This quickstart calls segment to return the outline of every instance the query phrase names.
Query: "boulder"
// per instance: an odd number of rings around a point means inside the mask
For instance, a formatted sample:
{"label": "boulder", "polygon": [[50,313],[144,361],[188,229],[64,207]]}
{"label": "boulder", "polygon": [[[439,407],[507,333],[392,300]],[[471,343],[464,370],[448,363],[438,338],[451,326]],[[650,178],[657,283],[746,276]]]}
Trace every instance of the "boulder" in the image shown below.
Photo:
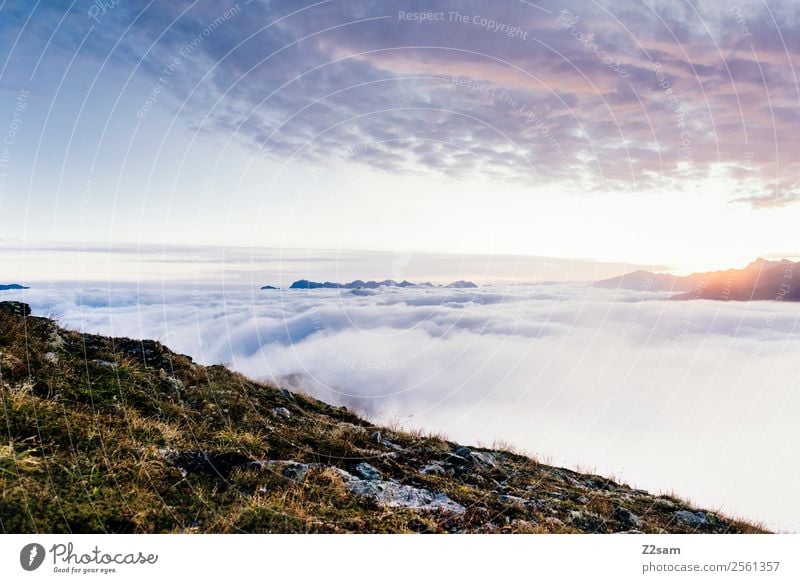
{"label": "boulder", "polygon": [[379,470],[373,466],[365,462],[363,462],[358,464],[355,468],[356,473],[362,478],[366,480],[382,480],[383,476]]}
{"label": "boulder", "polygon": [[446,494],[412,486],[401,484],[394,480],[370,480],[358,478],[344,470],[334,467],[327,468],[340,478],[349,492],[357,496],[371,500],[380,506],[391,508],[404,508],[423,511],[436,511],[460,515],[466,512],[465,507],[449,498]]}
{"label": "boulder", "polygon": [[642,521],[638,516],[626,508],[619,506],[614,510],[614,518],[620,522],[624,526],[629,528],[637,528],[642,526]]}

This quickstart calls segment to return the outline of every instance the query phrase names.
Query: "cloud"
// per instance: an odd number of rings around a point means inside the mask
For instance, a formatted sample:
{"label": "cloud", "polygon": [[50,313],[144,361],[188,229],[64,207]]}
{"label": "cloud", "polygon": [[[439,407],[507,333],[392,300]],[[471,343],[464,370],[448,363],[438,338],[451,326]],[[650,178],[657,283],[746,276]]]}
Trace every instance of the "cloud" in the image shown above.
{"label": "cloud", "polygon": [[[92,31],[84,10],[74,9],[52,41],[74,51],[86,31],[86,51],[100,62],[107,57],[130,66],[136,86],[146,94],[174,58],[180,58],[179,72],[170,75],[159,100],[181,111],[183,123],[201,133],[231,136],[267,157],[324,164],[352,161],[390,172],[428,172],[466,178],[477,175],[536,184],[562,184],[581,190],[632,188],[676,189],[688,179],[702,179],[721,167],[734,175],[743,165],[755,182],[767,183],[779,175],[793,178],[800,170],[792,152],[800,121],[794,60],[800,49],[800,25],[791,1],[718,3],[704,1],[683,8],[669,2],[621,2],[608,7],[582,2],[403,1],[297,3],[281,0],[237,5],[230,0],[218,3],[156,3],[143,10],[120,3]],[[37,34],[22,38],[32,45],[50,37],[62,15],[59,8],[44,8],[37,13]],[[400,14],[439,13],[441,18],[419,22]],[[221,16],[239,5],[231,18],[214,26]],[[757,196],[748,202],[758,207],[769,204]],[[779,204],[793,204],[797,197],[782,197]],[[39,57],[34,45],[26,54]],[[44,60],[60,58],[54,50]],[[507,34],[517,28],[525,37]]]}
{"label": "cloud", "polygon": [[[734,199],[730,202],[750,205],[752,209],[769,209],[786,207],[800,200],[800,180],[787,180],[781,182],[763,185],[753,194]],[[744,186],[738,190],[745,190],[748,186]]]}
{"label": "cloud", "polygon": [[285,380],[324,400],[353,408],[375,419],[440,431],[469,444],[503,439],[562,464],[587,464],[651,490],[673,489],[704,505],[762,520],[782,529],[798,530],[800,510],[792,484],[797,483],[794,458],[800,439],[794,413],[800,405],[795,354],[800,348],[796,307],[787,303],[665,302],[664,295],[593,289],[579,284],[543,284],[535,286],[486,286],[478,290],[400,289],[365,295],[342,290],[255,292],[251,289],[201,290],[182,288],[53,288],[3,294],[31,302],[37,314],[55,313],[65,325],[90,332],[157,339],[206,363],[225,363],[255,378]]}

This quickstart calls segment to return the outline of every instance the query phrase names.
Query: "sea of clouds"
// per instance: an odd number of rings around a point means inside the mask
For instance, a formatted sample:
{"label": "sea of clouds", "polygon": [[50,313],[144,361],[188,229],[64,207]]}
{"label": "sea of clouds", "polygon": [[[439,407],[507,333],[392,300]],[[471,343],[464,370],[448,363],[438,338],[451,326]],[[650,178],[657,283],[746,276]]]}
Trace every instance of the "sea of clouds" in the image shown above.
{"label": "sea of clouds", "polygon": [[444,433],[452,439],[471,444],[505,441],[553,463],[596,471],[654,491],[673,491],[709,508],[765,522],[772,529],[800,531],[800,499],[796,494],[800,465],[796,464],[800,440],[800,367],[796,366],[800,345],[800,308],[795,304],[771,302],[667,302],[663,294],[608,290],[573,283],[481,287],[477,290],[417,289],[264,291],[248,288],[101,286],[63,284],[20,292],[2,292],[0,299],[23,299],[31,304],[35,314],[55,316],[66,327],[101,334],[159,339],[177,352],[189,354],[202,363],[224,363],[254,378],[273,379],[337,405],[345,405],[373,419]]}

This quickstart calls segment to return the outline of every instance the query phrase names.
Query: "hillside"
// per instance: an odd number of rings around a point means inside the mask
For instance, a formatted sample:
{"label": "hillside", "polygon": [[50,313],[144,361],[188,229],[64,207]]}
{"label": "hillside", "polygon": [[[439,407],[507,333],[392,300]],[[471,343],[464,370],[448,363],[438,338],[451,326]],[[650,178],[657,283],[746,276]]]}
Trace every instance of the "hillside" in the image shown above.
{"label": "hillside", "polygon": [[757,527],[705,510],[699,510],[672,496],[655,496],[597,476],[549,466],[513,452],[460,446],[444,439],[375,426],[347,410],[248,379],[221,366],[201,366],[154,341],[103,337],[64,330],[48,319],[31,316],[27,304],[0,301],[0,532],[383,532],[689,532],[718,533],[761,532]]}

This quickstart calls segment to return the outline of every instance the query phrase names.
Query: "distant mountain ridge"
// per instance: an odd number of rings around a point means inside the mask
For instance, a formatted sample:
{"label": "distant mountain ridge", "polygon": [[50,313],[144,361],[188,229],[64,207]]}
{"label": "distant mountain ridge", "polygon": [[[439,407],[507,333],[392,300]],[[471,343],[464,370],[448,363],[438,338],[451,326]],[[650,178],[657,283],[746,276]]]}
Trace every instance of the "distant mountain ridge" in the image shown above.
{"label": "distant mountain ridge", "polygon": [[679,292],[668,299],[675,300],[705,299],[724,301],[800,301],[800,285],[794,281],[800,277],[800,262],[795,262],[785,259],[773,261],[759,258],[742,269],[698,273],[682,276],[638,270],[621,276],[596,282],[595,286],[604,288],[646,291],[664,291]]}
{"label": "distant mountain ridge", "polygon": [[402,288],[415,287],[433,288],[438,287],[442,287],[454,289],[465,289],[478,287],[475,283],[468,281],[460,280],[445,286],[433,284],[429,282],[417,283],[410,282],[405,280],[399,283],[395,280],[389,279],[381,281],[371,281],[355,280],[349,283],[323,282],[316,282],[303,279],[294,282],[288,289],[376,289],[382,287],[398,287]]}
{"label": "distant mountain ridge", "polygon": [[0,291],[21,290],[30,289],[29,287],[14,283],[12,284],[0,284]]}

